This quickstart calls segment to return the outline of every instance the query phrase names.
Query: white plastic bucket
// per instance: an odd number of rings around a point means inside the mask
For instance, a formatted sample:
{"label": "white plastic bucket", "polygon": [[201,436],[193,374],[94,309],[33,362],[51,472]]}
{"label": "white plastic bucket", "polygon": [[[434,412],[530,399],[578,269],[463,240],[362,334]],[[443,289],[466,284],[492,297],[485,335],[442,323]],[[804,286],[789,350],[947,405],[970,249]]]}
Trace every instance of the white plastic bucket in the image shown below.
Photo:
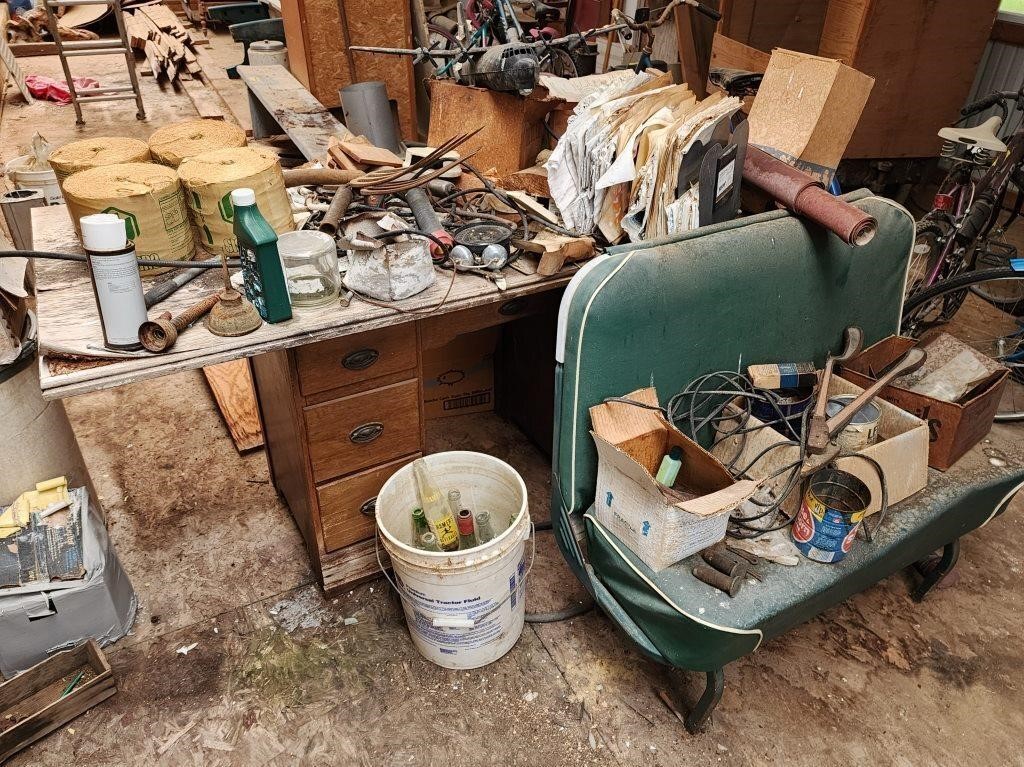
{"label": "white plastic bucket", "polygon": [[430,552],[412,547],[412,512],[419,504],[411,463],[401,469],[386,482],[376,499],[376,519],[383,546],[390,556],[405,614],[414,644],[423,656],[440,666],[453,669],[470,669],[484,666],[502,657],[516,643],[524,627],[525,582],[528,572],[525,551],[531,528],[525,484],[519,474],[505,462],[485,454],[454,450],[425,457],[432,476],[444,492],[457,487],[466,507],[475,512],[489,510],[497,534],[502,520],[513,514],[516,519],[490,542],[468,551]]}
{"label": "white plastic bucket", "polygon": [[25,168],[34,158],[30,155],[23,155],[10,160],[5,166],[5,172],[17,189],[29,189],[42,191],[48,205],[63,203],[63,200],[55,172],[48,166],[43,170]]}

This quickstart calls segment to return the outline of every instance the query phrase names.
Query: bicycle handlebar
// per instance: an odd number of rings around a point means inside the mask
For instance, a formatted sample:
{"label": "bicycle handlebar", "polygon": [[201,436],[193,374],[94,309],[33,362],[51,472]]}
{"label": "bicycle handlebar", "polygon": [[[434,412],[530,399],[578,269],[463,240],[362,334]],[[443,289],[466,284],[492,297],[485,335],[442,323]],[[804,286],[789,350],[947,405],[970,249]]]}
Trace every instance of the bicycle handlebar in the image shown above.
{"label": "bicycle handlebar", "polygon": [[1004,92],[995,92],[968,104],[960,110],[960,114],[965,117],[976,114],[1000,103],[1005,101],[1018,99],[1021,94],[1015,91],[1008,91]]}
{"label": "bicycle handlebar", "polygon": [[716,22],[722,19],[722,15],[719,11],[696,0],[685,0],[685,4],[689,5],[702,14]]}

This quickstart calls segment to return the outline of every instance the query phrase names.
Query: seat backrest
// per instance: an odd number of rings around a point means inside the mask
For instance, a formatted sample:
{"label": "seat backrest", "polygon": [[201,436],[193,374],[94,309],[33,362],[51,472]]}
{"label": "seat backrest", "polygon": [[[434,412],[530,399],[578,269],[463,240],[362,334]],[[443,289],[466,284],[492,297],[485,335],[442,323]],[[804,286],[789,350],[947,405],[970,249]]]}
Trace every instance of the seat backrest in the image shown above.
{"label": "seat backrest", "polygon": [[596,454],[591,436],[588,408],[611,396],[619,396],[643,386],[656,386],[662,404],[697,376],[720,370],[742,370],[752,363],[813,361],[820,365],[830,348],[839,351],[845,326],[860,325],[867,345],[898,331],[915,223],[908,211],[891,201],[861,191],[845,198],[878,218],[878,235],[864,247],[853,247],[820,228],[778,211],[708,227],[682,236],[603,256],[589,263],[571,282],[561,304],[558,335],[553,458],[553,512],[558,542],[580,579],[587,580],[563,510],[578,515],[591,505],[596,478]]}

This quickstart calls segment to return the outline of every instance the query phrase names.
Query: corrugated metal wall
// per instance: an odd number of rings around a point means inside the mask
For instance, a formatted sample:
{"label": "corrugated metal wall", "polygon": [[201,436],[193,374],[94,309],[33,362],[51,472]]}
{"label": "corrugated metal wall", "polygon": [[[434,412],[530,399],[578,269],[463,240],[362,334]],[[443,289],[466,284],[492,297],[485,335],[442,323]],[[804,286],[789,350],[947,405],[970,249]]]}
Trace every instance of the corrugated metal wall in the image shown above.
{"label": "corrugated metal wall", "polygon": [[[990,41],[987,45],[978,70],[968,103],[995,91],[1018,90],[1024,82],[1024,47],[1012,45],[1002,42]],[[1017,112],[1010,116],[1010,124],[1004,127],[1004,133],[1015,129],[1022,119],[1021,113]],[[978,124],[994,114],[999,114],[999,109],[993,109],[966,123],[971,126]]]}

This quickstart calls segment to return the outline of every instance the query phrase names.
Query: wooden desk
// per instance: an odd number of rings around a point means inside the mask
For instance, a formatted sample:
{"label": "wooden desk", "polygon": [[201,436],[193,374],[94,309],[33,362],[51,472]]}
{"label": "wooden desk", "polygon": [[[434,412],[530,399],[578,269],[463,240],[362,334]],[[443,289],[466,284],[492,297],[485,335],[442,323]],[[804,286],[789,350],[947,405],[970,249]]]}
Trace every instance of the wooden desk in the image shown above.
{"label": "wooden desk", "polygon": [[[535,274],[529,261],[506,269],[508,289],[502,292],[482,277],[458,275],[448,293],[450,273],[439,272],[435,286],[393,308],[381,308],[356,300],[347,308],[296,309],[292,321],[263,327],[241,338],[217,338],[199,324],[184,332],[171,352],[156,355],[143,352],[83,363],[52,356],[52,351],[90,356],[104,355],[99,320],[84,263],[37,261],[37,281],[41,385],[45,398],[65,397],[240,358],[251,357],[272,479],[291,509],[325,591],[334,592],[378,573],[374,542],[373,502],[381,485],[394,471],[424,451],[422,364],[423,350],[440,346],[460,334],[508,322],[554,308],[574,269],[546,279]],[[81,252],[64,205],[33,209],[33,234],[37,250]],[[176,314],[217,288],[218,269],[179,290],[157,308]]]}

